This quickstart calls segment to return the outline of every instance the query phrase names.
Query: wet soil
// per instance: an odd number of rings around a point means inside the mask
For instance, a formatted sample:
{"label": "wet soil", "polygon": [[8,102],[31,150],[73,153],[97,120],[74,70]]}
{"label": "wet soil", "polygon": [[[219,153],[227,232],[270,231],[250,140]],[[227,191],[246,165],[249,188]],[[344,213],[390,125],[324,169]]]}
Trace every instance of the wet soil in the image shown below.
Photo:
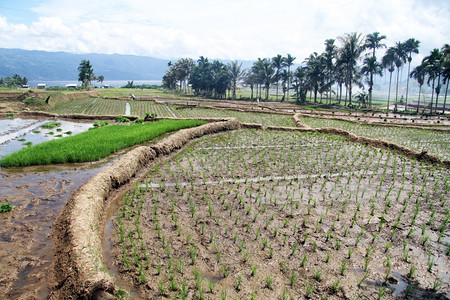
{"label": "wet soil", "polygon": [[0,294],[5,295],[9,299],[46,299],[54,282],[51,277],[52,271],[53,251],[54,243],[51,235],[53,223],[63,206],[69,198],[71,193],[79,187],[87,180],[108,165],[104,164],[86,164],[22,168],[18,169],[2,169],[0,173],[0,202],[11,202],[14,206],[13,212],[0,214]]}
{"label": "wet soil", "polygon": [[214,299],[221,297],[248,299],[254,296],[260,299],[281,299],[283,295],[295,298],[362,298],[375,299],[382,294],[387,298],[444,299],[449,296],[449,206],[450,174],[448,169],[429,165],[406,158],[390,151],[352,143],[337,137],[321,134],[241,130],[203,138],[181,153],[156,165],[142,185],[123,197],[121,206],[111,222],[114,226],[112,233],[114,264],[118,279],[133,286],[133,297],[147,298],[180,297]]}

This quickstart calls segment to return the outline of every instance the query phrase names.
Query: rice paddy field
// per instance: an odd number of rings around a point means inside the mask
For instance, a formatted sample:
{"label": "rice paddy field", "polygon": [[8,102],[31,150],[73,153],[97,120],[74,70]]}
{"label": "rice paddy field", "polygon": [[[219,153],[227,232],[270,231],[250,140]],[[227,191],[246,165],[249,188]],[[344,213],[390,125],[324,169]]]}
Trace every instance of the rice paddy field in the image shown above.
{"label": "rice paddy field", "polygon": [[[130,183],[108,210],[103,248],[105,262],[101,267],[113,276],[120,290],[116,297],[137,299],[450,299],[450,192],[450,169],[444,165],[411,159],[395,151],[352,142],[334,134],[273,130],[240,129],[197,138],[171,155],[160,156],[149,164],[139,177],[130,178]],[[71,180],[78,172],[72,164],[62,164],[60,173],[39,174],[39,168],[3,168],[0,175],[7,189],[0,200],[10,201],[15,208],[0,218],[3,230],[2,243],[4,256],[0,260],[0,292],[10,298],[48,298],[55,286],[46,276],[52,272],[52,224],[71,194],[87,179],[83,177],[72,186]],[[78,99],[56,106],[48,111],[60,114],[109,115],[122,116],[126,113],[144,118],[146,114],[180,119],[225,118],[236,117],[240,122],[261,124],[264,129],[270,126],[296,127],[291,115],[242,111],[244,104],[230,102],[222,106],[216,101],[186,101],[182,99],[165,99],[161,101],[139,101],[94,97]],[[341,128],[360,136],[390,141],[449,160],[450,133],[445,125],[436,130],[362,124],[314,117],[312,113],[301,122],[314,128],[329,127]],[[29,224],[30,213],[44,219],[46,223]],[[124,97],[123,92],[107,91],[111,97]],[[16,256],[8,255],[13,247],[22,250]],[[43,203],[57,197],[59,206]],[[75,166],[90,168],[91,162]],[[260,109],[273,109],[275,104]],[[26,181],[32,174],[33,182]],[[127,133],[118,140],[125,140]]]}
{"label": "rice paddy field", "polygon": [[124,197],[115,219],[114,250],[120,277],[133,283],[142,298],[247,299],[355,298],[380,299],[404,298],[423,299],[444,299],[449,296],[449,209],[450,173],[448,169],[408,159],[391,151],[349,142],[333,135],[309,133],[247,130],[239,130],[201,138],[180,153],[156,164],[147,174],[146,178]]}
{"label": "rice paddy field", "polygon": [[432,130],[409,128],[368,125],[363,125],[344,121],[318,118],[302,118],[302,122],[314,128],[331,127],[344,129],[357,135],[377,139],[382,139],[388,141],[397,143],[419,151],[427,151],[438,156],[442,159],[450,159],[450,135],[448,131]]}

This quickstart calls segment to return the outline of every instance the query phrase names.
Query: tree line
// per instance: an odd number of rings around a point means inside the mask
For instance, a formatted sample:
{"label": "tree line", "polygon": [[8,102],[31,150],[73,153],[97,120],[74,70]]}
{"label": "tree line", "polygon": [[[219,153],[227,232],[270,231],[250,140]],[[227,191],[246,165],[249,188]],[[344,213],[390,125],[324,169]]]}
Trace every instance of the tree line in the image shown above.
{"label": "tree line", "polygon": [[6,76],[5,78],[1,78],[0,76],[0,87],[6,87],[11,88],[16,87],[20,87],[28,84],[28,80],[25,76],[23,77],[17,74],[12,75],[14,76]]}
{"label": "tree line", "polygon": [[[169,62],[169,68],[163,77],[163,87],[173,91],[187,92],[189,86],[196,95],[217,98],[226,98],[236,99],[236,88],[240,83],[248,86],[251,91],[250,99],[269,99],[269,89],[275,88],[275,98],[282,101],[292,98],[298,103],[305,103],[309,92],[309,98],[316,103],[331,104],[333,97],[338,105],[354,106],[355,102],[362,107],[372,107],[374,77],[389,75],[389,85],[387,94],[388,108],[392,100],[396,105],[403,102],[407,111],[410,98],[410,78],[416,80],[419,86],[418,102],[415,106],[418,112],[420,104],[425,108],[421,93],[422,86],[426,83],[432,90],[431,100],[428,106],[436,111],[440,94],[444,91],[444,111],[447,97],[450,74],[450,48],[448,44],[434,50],[422,60],[421,64],[411,70],[411,64],[414,55],[419,53],[420,41],[411,38],[388,47],[384,43],[386,36],[376,32],[365,35],[355,32],[345,34],[334,39],[327,39],[324,44],[325,48],[322,53],[314,52],[304,59],[296,69],[292,68],[296,59],[288,53],[285,57],[279,54],[272,58],[258,58],[249,69],[244,70],[241,63],[235,61],[225,64],[216,60],[212,62],[202,56],[195,62],[190,58],[183,58],[173,63]],[[403,66],[407,66],[406,94],[399,99],[399,86],[400,72]],[[380,60],[377,56],[377,50],[387,48]],[[355,94],[355,87],[360,90]]]}

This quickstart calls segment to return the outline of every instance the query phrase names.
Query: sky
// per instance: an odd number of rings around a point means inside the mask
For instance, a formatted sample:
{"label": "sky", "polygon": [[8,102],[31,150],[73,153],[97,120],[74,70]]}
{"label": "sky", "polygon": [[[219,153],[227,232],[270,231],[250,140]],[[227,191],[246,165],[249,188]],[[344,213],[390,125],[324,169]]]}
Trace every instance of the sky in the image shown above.
{"label": "sky", "polygon": [[414,60],[419,61],[432,50],[450,42],[450,0],[235,0],[110,0],[106,1],[86,0],[0,0],[0,48],[16,48],[30,50],[61,51],[72,53],[91,53],[140,55],[168,59],[177,59],[183,57],[197,58],[201,56],[217,59],[248,60],[290,54],[297,58],[296,63],[300,63],[313,52],[323,53],[325,40],[353,32],[368,34],[377,31],[386,36],[385,44],[392,47],[396,42],[414,38],[421,42],[420,53]]}

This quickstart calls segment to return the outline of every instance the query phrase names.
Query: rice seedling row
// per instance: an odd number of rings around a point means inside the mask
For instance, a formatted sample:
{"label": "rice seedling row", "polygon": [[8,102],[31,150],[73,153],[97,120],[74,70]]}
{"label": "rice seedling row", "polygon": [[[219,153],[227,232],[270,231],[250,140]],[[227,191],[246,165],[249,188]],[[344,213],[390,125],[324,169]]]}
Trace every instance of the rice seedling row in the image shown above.
{"label": "rice seedling row", "polygon": [[210,109],[198,107],[188,108],[182,108],[181,106],[173,105],[169,105],[170,109],[180,118],[228,118],[229,116],[223,110],[215,109]]}
{"label": "rice seedling row", "polygon": [[83,99],[77,99],[73,101],[59,105],[56,107],[50,110],[49,111],[53,113],[62,114],[82,114],[92,103],[95,100],[91,98],[85,98]]}
{"label": "rice seedling row", "polygon": [[302,122],[314,128],[327,127],[334,127],[344,129],[358,135],[378,139],[382,139],[401,144],[419,151],[426,151],[437,155],[442,159],[450,159],[450,132],[415,129],[409,128],[368,125],[364,125],[337,120],[313,118],[302,118]]}
{"label": "rice seedling row", "polygon": [[339,137],[325,134],[240,130],[202,138],[175,156],[159,163],[147,174],[147,178],[125,198],[116,221],[115,250],[121,275],[133,281],[144,298],[167,297],[209,299],[259,298],[263,299],[317,297],[371,297],[375,295],[387,297],[414,295],[422,299],[450,293],[448,276],[450,247],[448,239],[450,170],[408,159],[391,151],[351,143]]}
{"label": "rice seedling row", "polygon": [[145,117],[147,113],[150,114],[155,114],[159,117],[173,117],[173,115],[165,104],[160,104],[156,103],[153,101],[130,101],[131,115],[136,115],[141,117],[141,118]]}
{"label": "rice seedling row", "polygon": [[90,106],[86,109],[84,113],[88,115],[123,115],[125,114],[126,106],[126,102],[124,101],[109,99],[105,99],[97,98],[96,100],[92,102]]}

